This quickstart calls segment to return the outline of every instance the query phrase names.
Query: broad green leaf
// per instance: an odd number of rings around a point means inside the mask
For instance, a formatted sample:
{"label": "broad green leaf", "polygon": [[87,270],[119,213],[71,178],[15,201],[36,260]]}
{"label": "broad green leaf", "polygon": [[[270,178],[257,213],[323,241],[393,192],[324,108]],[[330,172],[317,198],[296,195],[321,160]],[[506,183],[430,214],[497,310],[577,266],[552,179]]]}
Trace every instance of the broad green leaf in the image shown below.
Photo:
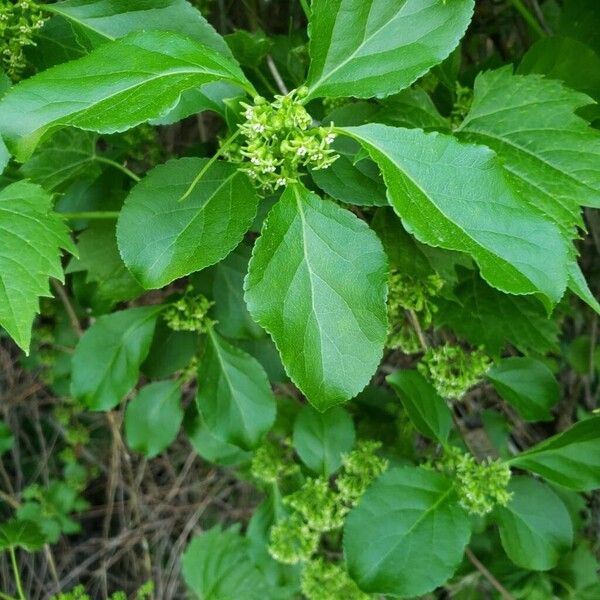
{"label": "broad green leaf", "polygon": [[569,288],[574,293],[584,302],[590,306],[596,313],[600,314],[600,304],[591,290],[578,264],[574,259],[568,264],[569,272]]}
{"label": "broad green leaf", "polygon": [[0,324],[27,354],[29,350],[32,323],[39,310],[39,297],[50,297],[49,276],[63,281],[63,272],[60,259],[61,248],[74,253],[75,249],[66,227],[52,208],[52,198],[42,187],[28,182],[22,181],[7,186],[0,191],[0,292]]}
{"label": "broad green leaf", "polygon": [[200,170],[208,164],[207,159],[183,158],[172,160],[151,170],[131,191],[120,214],[117,227],[117,240],[123,260],[135,278],[146,288],[161,288],[174,280],[207,267],[221,260],[238,245],[253,222],[259,199],[249,178],[233,164],[219,161],[210,166],[189,197],[179,201]]}
{"label": "broad green leaf", "polygon": [[563,11],[562,11],[558,30],[560,34],[576,38],[588,45],[600,53],[600,15],[597,10],[597,5],[596,0],[565,0]]}
{"label": "broad green leaf", "polygon": [[312,471],[326,477],[330,476],[342,465],[342,455],[349,452],[353,447],[355,439],[355,432],[353,420],[346,410],[340,407],[334,407],[322,413],[309,406],[305,406],[298,415],[294,423],[293,434],[293,447],[304,464]]}
{"label": "broad green leaf", "polygon": [[0,100],[0,131],[8,147],[20,162],[28,159],[42,138],[53,130],[68,126],[103,133],[119,132],[164,115],[177,103],[182,92],[209,82],[221,80],[236,83],[248,91],[253,91],[239,67],[232,60],[193,40],[173,33],[153,31],[135,32],[116,41],[104,44],[82,58],[56,66],[16,85]]}
{"label": "broad green leaf", "polygon": [[129,447],[149,458],[155,457],[162,452],[175,440],[183,419],[183,412],[181,404],[181,385],[179,381],[171,380],[151,383],[143,387],[135,397],[128,403],[125,415],[125,435]]}
{"label": "broad green leaf", "polygon": [[198,10],[185,0],[99,0],[66,0],[46,6],[45,9],[70,21],[78,33],[88,37],[93,46],[107,41],[120,38],[134,31],[153,30],[173,32],[187,36],[218,52],[227,55],[231,54],[225,41],[206,20]]}
{"label": "broad green leaf", "polygon": [[589,97],[565,87],[562,83],[535,75],[513,75],[511,66],[479,74],[475,83],[473,104],[459,131],[459,135],[468,140],[489,145],[502,158],[504,166],[520,195],[555,221],[567,234],[572,235],[575,226],[582,226],[580,206],[600,207],[600,132],[589,127],[588,123],[575,114],[576,110],[593,102]]}
{"label": "broad green leaf", "polygon": [[358,506],[347,517],[344,529],[344,551],[349,573],[364,592],[403,597],[419,596],[432,591],[450,578],[462,560],[464,550],[470,536],[469,518],[458,503],[451,480],[435,472],[413,467],[392,469],[375,481],[362,498]]}
{"label": "broad green leaf", "polygon": [[257,68],[269,52],[272,45],[271,39],[262,31],[249,32],[244,30],[238,30],[225,36],[225,40],[229,48],[238,62],[246,67]]}
{"label": "broad green leaf", "polygon": [[144,290],[128,271],[119,253],[116,240],[115,223],[108,221],[102,221],[91,224],[79,237],[78,244],[79,258],[76,268],[86,270],[86,281],[97,284],[96,295],[100,301],[111,306],[118,302],[131,300],[142,295]]}
{"label": "broad green leaf", "polygon": [[160,306],[145,306],[147,307],[132,308],[99,317],[84,334],[77,346],[72,359],[72,373],[71,392],[73,396],[91,410],[100,411],[110,410],[122,401],[136,384],[140,366],[148,354]]}
{"label": "broad green leaf", "polygon": [[264,575],[251,560],[249,540],[241,536],[235,526],[227,530],[222,530],[220,526],[216,526],[191,540],[182,558],[182,567],[183,577],[187,585],[199,600],[232,600],[239,597],[242,589],[244,600],[264,600],[270,597],[270,589]]}
{"label": "broad green leaf", "polygon": [[376,206],[386,206],[387,202],[385,186],[376,164],[368,158],[358,159],[357,155],[361,147],[355,142],[347,138],[338,138],[333,146],[339,157],[328,169],[311,170],[311,175],[317,186],[327,194],[339,201],[355,205]]}
{"label": "broad green leaf", "polygon": [[65,129],[58,132],[38,147],[30,159],[22,165],[20,171],[23,176],[41,185],[48,191],[64,191],[66,185],[77,178],[84,178],[93,179],[101,173],[100,165],[96,160],[96,151],[97,135],[91,132],[79,131],[75,129]]}
{"label": "broad green leaf", "polygon": [[20,547],[29,552],[34,552],[42,547],[45,542],[44,536],[38,525],[34,522],[27,520],[18,520],[14,519],[0,524],[0,553],[4,550],[13,549]]}
{"label": "broad green leaf", "polygon": [[0,138],[0,175],[4,171],[11,157],[9,152],[1,136]]}
{"label": "broad green leaf", "polygon": [[600,488],[600,415],[579,422],[566,431],[547,439],[510,460],[511,465],[537,473],[549,481],[577,491],[585,491]]}
{"label": "broad green leaf", "polygon": [[469,273],[454,290],[456,300],[436,299],[439,311],[433,316],[437,324],[450,326],[453,330],[476,346],[483,345],[488,353],[498,356],[508,343],[525,354],[542,355],[550,351],[557,351],[559,328],[555,320],[548,317],[539,302],[530,297],[516,297],[500,293],[489,286],[474,273]]}
{"label": "broad green leaf", "polygon": [[382,99],[380,108],[371,120],[380,123],[397,127],[418,128],[425,130],[450,130],[449,120],[441,115],[429,95],[423,89],[417,87],[404,90],[398,94]]}
{"label": "broad green leaf", "polygon": [[570,515],[562,500],[550,487],[530,477],[513,477],[508,488],[513,495],[507,506],[497,509],[496,514],[502,545],[509,558],[517,565],[528,570],[547,570],[556,566],[559,560],[571,547],[573,540],[573,530]]}
{"label": "broad green leaf", "polygon": [[348,211],[320,198],[299,185],[287,187],[280,200],[270,211],[254,249],[246,282],[246,300],[252,318],[270,333],[277,346],[287,373],[312,404],[322,411],[353,397],[364,388],[375,371],[381,358],[386,337],[387,323],[385,303],[387,268],[385,255],[378,239],[365,223]]}
{"label": "broad green leaf", "polygon": [[226,442],[248,449],[255,448],[274,423],[276,412],[276,403],[266,374],[258,361],[240,349],[232,345],[211,329],[207,335],[206,348],[199,365],[197,402],[198,408],[206,424],[212,433]]}
{"label": "broad green leaf", "polygon": [[474,0],[457,0],[447,3],[436,0],[313,0],[309,29],[311,64],[307,82],[311,97],[379,97],[398,92],[407,87],[435,65],[443,61],[458,44],[472,18]]}
{"label": "broad green leaf", "polygon": [[560,400],[560,387],[550,369],[541,361],[525,357],[513,357],[504,359],[488,371],[486,376],[492,383],[502,398],[517,408],[522,418],[527,421],[541,421],[552,420],[550,409]]}
{"label": "broad green leaf", "polygon": [[436,440],[443,444],[447,442],[452,425],[452,417],[449,409],[444,399],[437,393],[432,385],[416,370],[401,370],[390,375],[385,379],[397,393],[412,422],[420,433],[431,439]]}
{"label": "broad green leaf", "polygon": [[422,130],[397,128],[376,124],[343,128],[338,131],[360,141],[381,168],[388,189],[389,199],[408,231],[420,241],[429,245],[469,253],[478,264],[483,277],[496,288],[512,294],[538,294],[549,306],[557,303],[566,288],[566,244],[556,226],[516,196],[508,183],[501,165],[495,154],[486,147],[462,144],[451,137],[434,132],[426,134]]}

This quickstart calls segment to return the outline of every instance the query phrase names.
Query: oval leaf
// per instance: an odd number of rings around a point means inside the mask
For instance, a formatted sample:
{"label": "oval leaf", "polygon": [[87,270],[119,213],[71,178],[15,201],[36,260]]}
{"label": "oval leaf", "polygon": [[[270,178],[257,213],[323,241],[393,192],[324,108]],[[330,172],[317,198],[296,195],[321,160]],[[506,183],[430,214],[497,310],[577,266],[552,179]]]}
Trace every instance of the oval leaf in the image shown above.
{"label": "oval leaf", "polygon": [[125,432],[128,445],[134,450],[141,453],[150,458],[155,457],[168,447],[176,437],[183,419],[183,411],[181,405],[180,383],[176,381],[154,382],[143,387],[136,396],[128,403],[125,416]]}
{"label": "oval leaf", "polygon": [[567,247],[556,225],[542,216],[538,211],[516,197],[494,152],[485,147],[461,144],[450,136],[376,124],[344,128],[338,130],[361,142],[381,168],[388,190],[390,202],[408,230],[422,242],[434,246],[468,253],[477,261],[483,277],[492,285],[505,292],[516,294],[540,294],[549,306],[557,303],[563,295],[567,281]]}
{"label": "oval leaf", "polygon": [[556,566],[560,558],[566,554],[572,545],[573,531],[570,515],[562,500],[550,487],[530,477],[514,477],[509,484],[509,491],[514,494],[506,508],[499,508],[496,516],[502,545],[509,558],[518,566],[531,570],[547,570]]}
{"label": "oval leaf", "polygon": [[352,398],[363,389],[375,371],[381,358],[386,337],[387,323],[385,302],[386,292],[386,258],[379,240],[366,224],[348,211],[321,199],[298,184],[288,188],[270,212],[253,252],[246,281],[246,301],[252,317],[272,335],[289,376],[316,408],[323,410]]}
{"label": "oval leaf", "polygon": [[473,15],[474,0],[455,0],[447,3],[440,0],[313,0],[309,30],[311,63],[307,82],[311,97],[361,97],[385,96],[404,89],[435,65],[443,61],[459,43]]}
{"label": "oval leaf", "polygon": [[211,265],[221,260],[238,245],[251,225],[256,213],[258,197],[248,177],[234,165],[220,161],[213,164],[197,184],[190,196],[182,201],[180,199],[199,172],[208,163],[206,159],[184,158],[172,160],[151,170],[132,190],[126,200],[120,215],[117,228],[117,240],[123,260],[136,279],[146,288],[161,288],[174,280]]}
{"label": "oval leaf", "polygon": [[317,411],[309,406],[305,406],[298,415],[294,423],[293,434],[293,447],[305,465],[315,473],[328,477],[332,474],[341,466],[343,454],[348,452],[352,449],[355,439],[355,432],[353,420],[347,411],[340,407],[335,407],[323,413]]}
{"label": "oval leaf", "polygon": [[12,87],[0,101],[0,131],[8,147],[20,161],[26,160],[43,137],[51,131],[66,126],[72,126],[101,133],[115,133],[164,115],[178,100],[182,92],[212,81],[223,80],[238,84],[250,91],[251,87],[237,64],[232,60],[193,40],[174,33],[151,31],[133,32],[125,38],[104,44],[82,58],[56,66]]}
{"label": "oval leaf", "polygon": [[146,357],[149,351],[160,306],[148,306],[146,307],[132,308],[100,317],[85,333],[77,345],[72,360],[72,371],[71,392],[73,396],[87,406],[90,410],[105,411],[112,409],[127,395],[137,382],[140,366]]}
{"label": "oval leaf", "polygon": [[372,593],[406,597],[420,596],[433,590],[450,578],[462,560],[464,550],[470,536],[469,518],[458,504],[451,481],[437,473],[419,468],[409,467],[391,470],[380,477],[367,491],[356,508],[347,517],[344,532],[344,550],[349,573],[362,590]]}
{"label": "oval leaf", "polygon": [[212,433],[226,442],[246,449],[255,448],[274,423],[276,412],[276,403],[266,374],[258,361],[238,348],[232,345],[211,329],[208,334],[206,349],[199,366],[197,404],[204,421]]}

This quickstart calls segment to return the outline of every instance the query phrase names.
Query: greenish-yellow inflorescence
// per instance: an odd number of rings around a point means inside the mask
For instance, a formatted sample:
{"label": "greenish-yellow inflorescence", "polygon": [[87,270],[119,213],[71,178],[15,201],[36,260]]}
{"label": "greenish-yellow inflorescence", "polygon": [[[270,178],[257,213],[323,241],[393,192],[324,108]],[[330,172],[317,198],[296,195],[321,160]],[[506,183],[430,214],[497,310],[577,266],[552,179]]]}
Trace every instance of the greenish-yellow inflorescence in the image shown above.
{"label": "greenish-yellow inflorescence", "polygon": [[460,83],[456,82],[456,91],[455,100],[450,117],[452,128],[455,129],[461,124],[469,112],[473,101],[473,90],[470,88],[462,86]]}
{"label": "greenish-yellow inflorescence", "polygon": [[387,344],[387,348],[399,349],[408,354],[419,353],[422,349],[418,337],[412,324],[407,320],[406,311],[413,310],[422,329],[428,329],[433,324],[433,316],[437,310],[434,300],[444,285],[442,278],[435,273],[419,279],[404,274],[396,270],[391,270],[388,282],[388,297],[387,304],[389,328]]}
{"label": "greenish-yellow inflorescence", "polygon": [[163,314],[164,319],[169,328],[175,331],[188,331],[200,333],[205,333],[216,322],[208,317],[208,313],[214,303],[201,294],[194,294],[190,286],[181,298],[170,304],[165,310]]}
{"label": "greenish-yellow inflorescence", "polygon": [[[343,467],[333,486],[324,478],[308,478],[299,490],[283,498],[283,503],[291,509],[291,514],[274,525],[271,530],[269,551],[276,560],[288,564],[296,564],[308,561],[317,551],[322,534],[339,529],[343,526],[344,518],[351,508],[355,506],[368,487],[388,466],[388,462],[375,454],[381,446],[379,442],[361,441],[354,450],[343,457]],[[261,473],[264,481],[265,475],[270,475],[272,481],[279,472],[272,468],[269,474]]]}
{"label": "greenish-yellow inflorescence", "polygon": [[320,557],[308,562],[304,567],[301,579],[301,591],[308,600],[370,600],[372,596],[361,591],[342,565],[326,561]]}
{"label": "greenish-yellow inflorescence", "polygon": [[469,352],[457,345],[445,344],[444,345],[428,349],[417,367],[420,373],[429,379],[442,397],[449,399],[459,399],[480,381],[482,377],[491,365],[491,360],[480,348]]}
{"label": "greenish-yellow inflorescence", "polygon": [[512,497],[512,493],[507,490],[511,475],[510,466],[500,460],[487,459],[482,462],[477,462],[473,456],[463,452],[459,448],[451,447],[446,450],[443,458],[439,464],[439,468],[453,477],[460,504],[468,513],[483,516],[489,513],[497,506],[506,506]]}
{"label": "greenish-yellow inflorescence", "polygon": [[251,473],[254,478],[263,483],[269,485],[275,484],[283,478],[298,472],[298,466],[290,460],[287,455],[289,451],[289,442],[285,439],[282,446],[274,442],[268,441],[257,449],[254,453],[251,464]]}
{"label": "greenish-yellow inflorescence", "polygon": [[41,28],[47,20],[39,6],[31,0],[0,0],[0,32],[1,62],[2,68],[13,81],[19,80],[27,66],[24,48],[35,45],[35,35]]}
{"label": "greenish-yellow inflorescence", "polygon": [[313,120],[301,102],[307,95],[307,88],[299,88],[284,96],[278,95],[271,104],[264,97],[256,96],[253,105],[242,103],[244,122],[238,127],[244,141],[229,146],[223,153],[231,161],[243,161],[246,165],[243,169],[260,189],[268,193],[298,181],[302,170],[308,168],[315,170],[327,168],[338,158],[331,146],[336,136],[332,127],[313,126]]}

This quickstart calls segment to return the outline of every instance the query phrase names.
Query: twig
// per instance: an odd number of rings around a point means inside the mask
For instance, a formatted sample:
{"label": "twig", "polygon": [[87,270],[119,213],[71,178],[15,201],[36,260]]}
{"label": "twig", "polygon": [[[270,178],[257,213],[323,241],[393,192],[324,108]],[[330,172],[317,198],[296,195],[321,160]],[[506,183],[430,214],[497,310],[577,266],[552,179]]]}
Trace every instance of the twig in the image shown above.
{"label": "twig", "polygon": [[465,552],[468,559],[494,588],[495,588],[504,600],[515,600],[514,596],[512,596],[487,568],[483,565],[471,550],[471,549],[467,547]]}
{"label": "twig", "polygon": [[540,38],[546,37],[547,34],[533,14],[529,10],[522,0],[509,0],[513,6],[526,22],[532,29]]}
{"label": "twig", "polygon": [[279,72],[275,63],[271,55],[267,55],[266,59],[268,67],[279,90],[283,95],[288,95],[289,91]]}
{"label": "twig", "polygon": [[64,288],[61,283],[54,279],[51,279],[51,283],[56,293],[59,297],[66,311],[73,329],[77,336],[80,337],[83,335],[83,330],[72,304]]}

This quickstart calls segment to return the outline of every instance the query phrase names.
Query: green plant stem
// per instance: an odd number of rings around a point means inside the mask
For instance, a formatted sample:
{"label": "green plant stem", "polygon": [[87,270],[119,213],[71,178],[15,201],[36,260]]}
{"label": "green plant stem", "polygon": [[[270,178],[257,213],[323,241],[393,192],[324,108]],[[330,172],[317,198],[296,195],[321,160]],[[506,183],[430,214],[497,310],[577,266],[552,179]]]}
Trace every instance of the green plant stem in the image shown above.
{"label": "green plant stem", "polygon": [[20,575],[17,563],[15,550],[11,545],[8,549],[10,555],[13,572],[17,589],[18,595],[19,600],[26,600],[23,589]]}
{"label": "green plant stem", "polygon": [[0,600],[19,600],[14,597],[9,595],[2,592],[0,592]]}
{"label": "green plant stem", "polygon": [[309,5],[308,0],[300,0],[300,3],[303,10],[307,19],[310,19],[311,15],[311,9]]}
{"label": "green plant stem", "polygon": [[530,11],[524,3],[523,0],[509,0],[513,6],[527,23],[534,31],[541,39],[547,35],[543,28],[534,15]]}
{"label": "green plant stem", "polygon": [[180,197],[179,202],[181,202],[188,198],[193,191],[195,187],[209,169],[223,153],[237,138],[240,134],[242,132],[238,129],[228,138],[202,168],[198,173],[183,195]]}
{"label": "green plant stem", "polygon": [[112,220],[117,219],[120,213],[117,211],[92,211],[88,212],[70,212],[58,213],[63,219],[68,220],[77,220],[81,219],[90,220]]}
{"label": "green plant stem", "polygon": [[109,165],[119,170],[126,175],[136,182],[140,182],[141,178],[133,172],[123,165],[117,162],[105,157],[99,156],[94,156],[95,160],[102,163]]}

